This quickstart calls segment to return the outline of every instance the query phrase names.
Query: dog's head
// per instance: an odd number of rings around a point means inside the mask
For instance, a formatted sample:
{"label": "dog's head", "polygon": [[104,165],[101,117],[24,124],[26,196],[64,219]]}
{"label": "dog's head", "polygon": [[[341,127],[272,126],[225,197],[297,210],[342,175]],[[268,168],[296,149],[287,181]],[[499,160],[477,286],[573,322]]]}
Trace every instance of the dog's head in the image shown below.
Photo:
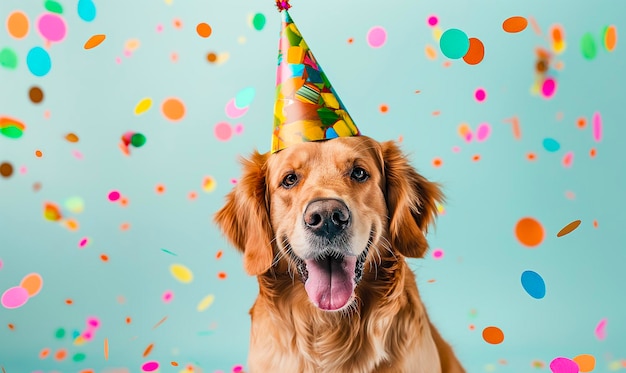
{"label": "dog's head", "polygon": [[233,191],[228,194],[226,205],[215,215],[215,220],[230,241],[244,253],[244,267],[250,275],[261,275],[281,261],[286,262],[290,270],[298,273],[310,300],[321,310],[336,311],[349,307],[355,296],[355,290],[362,278],[365,264],[381,254],[381,250],[390,252],[392,256],[422,257],[427,249],[426,230],[436,213],[436,202],[443,198],[437,184],[428,181],[414,170],[398,147],[392,142],[379,143],[365,136],[358,136],[319,142],[308,142],[292,146],[272,155],[254,152],[249,160],[245,160],[243,176]]}

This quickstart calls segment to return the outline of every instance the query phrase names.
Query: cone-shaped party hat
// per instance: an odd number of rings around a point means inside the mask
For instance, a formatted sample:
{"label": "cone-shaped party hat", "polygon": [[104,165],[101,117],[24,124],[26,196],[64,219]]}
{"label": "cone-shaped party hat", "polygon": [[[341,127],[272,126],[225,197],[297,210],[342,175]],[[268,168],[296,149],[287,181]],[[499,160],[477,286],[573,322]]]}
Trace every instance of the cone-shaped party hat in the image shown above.
{"label": "cone-shaped party hat", "polygon": [[282,23],[279,46],[273,133],[271,151],[273,153],[297,143],[324,140],[340,137],[358,136],[360,133],[334,89],[287,11],[291,7],[288,1],[276,0],[277,5],[282,17]]}

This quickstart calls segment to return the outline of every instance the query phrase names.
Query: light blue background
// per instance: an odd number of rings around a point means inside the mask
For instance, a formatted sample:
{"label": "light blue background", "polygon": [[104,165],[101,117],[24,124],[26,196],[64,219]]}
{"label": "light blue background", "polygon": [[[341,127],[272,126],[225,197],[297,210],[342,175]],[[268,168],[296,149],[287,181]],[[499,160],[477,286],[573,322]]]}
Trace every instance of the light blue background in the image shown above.
{"label": "light blue background", "polygon": [[[0,136],[0,161],[14,164],[14,176],[0,179],[0,292],[17,285],[27,273],[39,272],[44,280],[43,290],[19,309],[0,308],[0,365],[8,372],[77,372],[83,369],[125,368],[136,373],[145,361],[158,360],[163,372],[178,372],[190,363],[203,372],[229,371],[246,360],[249,324],[248,311],[257,293],[256,281],[243,273],[240,255],[230,248],[211,221],[239,172],[237,157],[253,150],[269,151],[280,18],[271,1],[95,1],[98,13],[92,23],[79,19],[75,1],[61,0],[68,29],[67,39],[48,48],[52,61],[52,72],[38,79],[26,68],[26,54],[32,47],[45,45],[34,29],[35,20],[44,11],[43,2],[0,1],[0,46],[17,50],[20,64],[16,70],[0,69],[0,114],[21,119],[28,128],[18,141]],[[431,247],[444,249],[444,258],[411,261],[432,319],[471,372],[508,372],[545,371],[552,358],[591,354],[597,358],[596,373],[617,370],[626,357],[625,270],[626,177],[624,170],[626,56],[621,38],[612,54],[599,45],[595,60],[584,60],[578,43],[588,31],[598,39],[603,28],[612,23],[622,35],[626,29],[626,3],[618,1],[398,1],[294,1],[290,13],[362,132],[378,140],[399,139],[420,173],[443,184],[449,201],[430,236]],[[433,62],[423,52],[427,44],[437,46],[426,20],[432,13],[439,17],[441,29],[458,28],[483,41],[486,51],[484,62],[472,67],[457,59],[446,69],[441,52]],[[555,59],[565,65],[557,74],[558,92],[550,101],[532,94],[536,47],[549,48],[548,27],[562,24],[568,48]],[[80,221],[78,233],[43,218],[43,204],[49,200],[60,205],[75,195],[85,200],[82,214],[63,213]],[[535,250],[522,247],[513,234],[515,223],[524,216],[536,217],[544,226],[547,238]],[[88,316],[98,316],[102,324],[93,341],[76,347],[68,336],[58,341],[53,334],[59,329],[83,331]],[[256,96],[244,118],[231,121],[224,112],[225,104],[245,87],[255,87]],[[31,19],[31,34],[21,41],[10,37],[4,25],[8,13],[21,8]],[[542,275],[547,285],[547,297],[538,301],[525,293],[520,283],[521,272],[531,269]],[[182,99],[188,108],[184,120],[172,124],[159,111],[160,102],[171,95]],[[501,22],[514,14],[535,18],[543,33],[538,36],[530,26],[520,34],[506,34]],[[481,123],[488,122],[493,130],[487,141],[466,143],[456,131],[464,121],[474,129]],[[130,130],[145,134],[148,143],[125,158],[117,147],[121,135]],[[39,360],[38,354],[45,347],[86,353],[85,362]],[[216,122],[242,123],[245,131],[224,143],[212,134]],[[388,39],[383,48],[370,48],[365,40],[368,29],[378,25],[387,29]],[[184,264],[195,273],[192,284],[180,284],[168,272],[172,263]],[[483,342],[480,331],[491,324],[503,329],[506,341],[497,346]],[[594,111],[603,115],[603,141],[593,141],[590,122]],[[44,89],[45,101],[37,106],[28,101],[28,89],[35,84]],[[127,208],[107,201],[107,193],[115,188],[130,200]],[[144,97],[152,97],[153,107],[141,116],[133,115],[134,106]],[[82,45],[93,34],[108,35],[99,47],[86,51]],[[204,57],[209,52],[230,53],[225,64],[209,64]],[[251,15],[263,12],[268,22],[261,32],[250,26]],[[546,136],[559,140],[562,149],[552,154],[541,147]],[[580,228],[565,237],[555,237],[560,228],[580,218]],[[207,21],[214,31],[208,39],[197,37],[195,25]],[[607,318],[607,338],[601,342],[593,335],[596,324]],[[523,138],[516,140],[506,119],[518,116]],[[141,44],[130,58],[123,55],[125,42],[135,37]],[[205,175],[217,180],[217,190],[206,194],[201,187]],[[197,303],[210,293],[216,300],[204,313],[196,310]],[[485,87],[488,99],[479,105],[472,96],[477,87]],[[565,169],[560,162],[567,151],[575,152],[573,166]],[[167,305],[160,299],[164,291],[173,290],[175,299]],[[62,138],[71,131],[81,140],[73,145]],[[80,251],[78,241],[89,236],[93,244]],[[104,361],[103,342],[109,339],[110,360]],[[155,346],[148,359],[141,355],[150,342]],[[582,130],[575,125],[580,116],[590,123]],[[166,186],[165,194],[154,193],[158,182]],[[535,359],[547,365],[543,370],[531,367]],[[528,151],[538,154],[534,163],[525,159]],[[432,167],[434,157],[443,159],[443,167]],[[180,31],[172,26],[175,17],[183,22]],[[196,201],[186,198],[191,190],[199,193]],[[379,112],[381,103],[390,106],[386,115]],[[217,279],[219,270],[229,274],[226,280]],[[84,155],[80,161],[71,154],[75,149]],[[119,230],[124,221],[132,225],[128,231]],[[173,51],[180,56],[175,64],[169,57]],[[588,155],[592,146],[598,150],[595,159]],[[110,257],[109,263],[100,262],[102,252]],[[37,193],[32,189],[35,181],[43,185]],[[167,320],[155,330],[153,326],[167,315]],[[36,149],[43,150],[43,158],[33,156]],[[223,248],[223,259],[214,257]]]}

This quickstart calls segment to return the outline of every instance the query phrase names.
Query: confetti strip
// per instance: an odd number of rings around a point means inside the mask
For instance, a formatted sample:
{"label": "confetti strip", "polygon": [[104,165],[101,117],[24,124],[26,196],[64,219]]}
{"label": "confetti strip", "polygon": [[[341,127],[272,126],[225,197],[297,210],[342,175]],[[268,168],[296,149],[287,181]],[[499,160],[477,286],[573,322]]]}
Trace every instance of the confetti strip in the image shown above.
{"label": "confetti strip", "polygon": [[152,343],[148,345],[144,351],[142,356],[145,358],[151,353],[154,346],[154,343]]}
{"label": "confetti strip", "polygon": [[157,328],[167,320],[168,316],[165,316],[164,318],[160,320],[157,324],[154,325],[152,329],[153,329],[153,330]]}
{"label": "confetti strip", "polygon": [[109,345],[108,338],[105,338],[104,341],[104,354],[105,360],[108,360],[109,358]]}
{"label": "confetti strip", "polygon": [[575,220],[568,224],[564,227],[557,233],[557,237],[561,237],[566,235],[577,229],[580,224],[581,224],[581,220]]}
{"label": "confetti strip", "polygon": [[521,132],[519,120],[517,116],[513,116],[515,117],[509,118],[504,120],[504,122],[509,122],[512,124],[513,134],[513,135],[516,140],[520,140],[521,138]]}

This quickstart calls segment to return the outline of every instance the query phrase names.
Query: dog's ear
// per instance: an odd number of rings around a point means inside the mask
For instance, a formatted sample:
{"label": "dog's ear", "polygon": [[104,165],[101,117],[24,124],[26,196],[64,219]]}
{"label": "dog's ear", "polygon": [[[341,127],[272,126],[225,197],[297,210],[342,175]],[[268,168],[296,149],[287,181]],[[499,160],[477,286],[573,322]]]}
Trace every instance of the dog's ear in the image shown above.
{"label": "dog's ear", "polygon": [[231,243],[244,254],[243,259],[244,268],[249,275],[259,275],[270,269],[273,259],[273,251],[271,243],[272,231],[269,219],[268,206],[266,198],[266,174],[265,163],[267,159],[267,154],[261,154],[254,150],[250,158],[242,160],[243,174],[240,180],[231,192],[226,196],[226,204],[214,215],[214,220]]}
{"label": "dog's ear", "polygon": [[437,214],[437,202],[443,202],[443,195],[438,184],[429,181],[418,173],[409,163],[406,157],[393,141],[381,143],[384,168],[387,207],[390,219],[389,224],[389,232],[392,246],[404,256],[416,258],[423,257],[428,247],[426,236],[428,226],[432,223]]}

